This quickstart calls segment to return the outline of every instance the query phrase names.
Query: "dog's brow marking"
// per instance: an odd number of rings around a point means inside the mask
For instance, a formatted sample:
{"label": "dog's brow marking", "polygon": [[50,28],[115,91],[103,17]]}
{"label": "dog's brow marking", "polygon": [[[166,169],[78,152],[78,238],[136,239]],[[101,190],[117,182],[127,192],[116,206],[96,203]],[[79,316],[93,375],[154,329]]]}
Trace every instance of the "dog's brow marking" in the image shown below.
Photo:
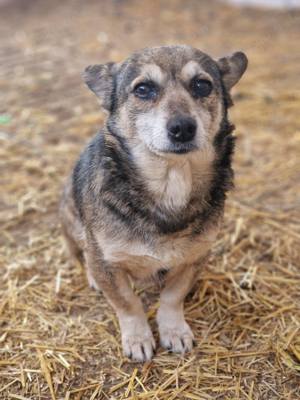
{"label": "dog's brow marking", "polygon": [[147,64],[142,70],[142,72],[148,76],[149,76],[149,78],[159,84],[162,84],[165,78],[165,75],[159,66],[155,64]]}
{"label": "dog's brow marking", "polygon": [[142,67],[141,72],[141,74],[132,82],[132,86],[134,86],[139,82],[140,82],[145,79],[153,81],[159,85],[163,85],[164,82],[166,78],[166,73],[161,70],[161,69],[158,65],[154,64],[146,64]]}
{"label": "dog's brow marking", "polygon": [[201,67],[196,61],[192,60],[190,61],[184,65],[181,71],[181,76],[184,81],[188,81],[197,75],[202,75],[210,79],[210,77]]}

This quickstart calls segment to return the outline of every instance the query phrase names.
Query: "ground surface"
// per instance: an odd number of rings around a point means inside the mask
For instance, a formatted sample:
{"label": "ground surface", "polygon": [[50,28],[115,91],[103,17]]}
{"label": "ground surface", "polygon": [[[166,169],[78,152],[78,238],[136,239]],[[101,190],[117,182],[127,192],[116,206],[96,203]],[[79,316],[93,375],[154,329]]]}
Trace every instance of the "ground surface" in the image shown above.
{"label": "ground surface", "polygon": [[[249,399],[270,400],[275,399],[300,400],[300,276],[299,256],[300,228],[299,196],[300,166],[300,139],[299,42],[300,12],[242,10],[210,1],[55,1],[21,1],[3,2],[0,11],[0,168],[1,190],[0,207],[1,227],[0,330],[0,399]],[[122,59],[133,50],[150,44],[188,43],[203,49],[216,57],[240,48],[248,54],[250,61],[249,71],[235,92],[235,106],[230,115],[237,126],[237,148],[235,160],[236,186],[228,201],[224,226],[208,263],[195,290],[186,302],[187,318],[196,334],[196,348],[182,359],[159,348],[153,361],[143,366],[129,363],[121,354],[119,331],[114,315],[102,295],[89,290],[81,267],[71,267],[65,254],[56,211],[61,186],[81,148],[103,120],[95,98],[81,83],[80,73],[87,64]],[[154,317],[157,306],[156,288],[149,286],[147,298],[151,298],[148,314],[156,336]],[[241,289],[240,283],[248,273],[251,290]]]}

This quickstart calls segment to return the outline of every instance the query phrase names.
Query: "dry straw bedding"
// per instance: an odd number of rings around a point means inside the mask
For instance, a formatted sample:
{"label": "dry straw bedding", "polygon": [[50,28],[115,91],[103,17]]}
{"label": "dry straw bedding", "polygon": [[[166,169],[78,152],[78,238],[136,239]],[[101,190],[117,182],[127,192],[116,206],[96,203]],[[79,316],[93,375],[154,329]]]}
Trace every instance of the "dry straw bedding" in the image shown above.
{"label": "dry straw bedding", "polygon": [[[300,273],[299,258],[300,232],[299,193],[300,107],[298,46],[300,14],[235,9],[201,1],[185,2],[137,2],[87,2],[84,8],[79,1],[30,2],[31,7],[18,9],[16,3],[1,9],[0,78],[0,148],[1,188],[0,211],[1,222],[0,251],[1,274],[0,283],[0,398],[7,399],[250,399],[285,399],[296,400],[300,398]],[[186,301],[186,316],[196,335],[196,346],[192,353],[180,357],[159,349],[152,362],[142,365],[129,363],[121,354],[119,330],[115,316],[102,295],[89,289],[81,266],[71,266],[66,257],[56,213],[60,187],[83,145],[103,119],[94,100],[80,83],[79,73],[87,63],[110,59],[119,60],[134,49],[147,45],[185,41],[219,55],[240,47],[250,56],[250,69],[234,95],[236,106],[231,115],[237,126],[236,189],[229,197],[223,229],[195,288]],[[149,318],[157,339],[157,331],[154,318],[157,307],[157,289],[150,285],[146,288],[136,288],[147,304]]]}

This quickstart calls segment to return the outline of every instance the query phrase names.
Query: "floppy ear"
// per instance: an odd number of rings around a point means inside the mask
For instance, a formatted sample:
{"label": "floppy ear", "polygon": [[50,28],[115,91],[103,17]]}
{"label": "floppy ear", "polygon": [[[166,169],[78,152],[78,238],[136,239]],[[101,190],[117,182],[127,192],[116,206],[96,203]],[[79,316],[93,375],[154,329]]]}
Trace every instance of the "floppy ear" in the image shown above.
{"label": "floppy ear", "polygon": [[230,56],[221,58],[217,62],[225,86],[228,91],[236,84],[244,73],[247,68],[248,62],[246,55],[242,52],[236,52]]}
{"label": "floppy ear", "polygon": [[87,67],[84,71],[82,75],[84,80],[87,85],[96,95],[100,99],[102,107],[109,111],[111,108],[112,99],[112,95],[114,88],[114,76],[117,70],[117,64],[113,63],[109,63],[105,64],[93,65]]}

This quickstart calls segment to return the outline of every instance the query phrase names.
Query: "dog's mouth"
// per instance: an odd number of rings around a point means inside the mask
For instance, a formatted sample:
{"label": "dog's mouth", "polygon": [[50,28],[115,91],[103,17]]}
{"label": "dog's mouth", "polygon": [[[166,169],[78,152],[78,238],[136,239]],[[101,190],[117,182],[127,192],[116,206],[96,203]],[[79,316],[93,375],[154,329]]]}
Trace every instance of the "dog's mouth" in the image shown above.
{"label": "dog's mouth", "polygon": [[173,147],[165,151],[165,152],[170,153],[180,154],[184,154],[197,150],[197,146],[194,144],[185,144],[187,145],[175,146]]}
{"label": "dog's mouth", "polygon": [[170,144],[167,148],[158,150],[160,153],[167,154],[174,154],[183,155],[193,151],[195,151],[199,148],[198,147],[195,143],[178,143],[176,144]]}

